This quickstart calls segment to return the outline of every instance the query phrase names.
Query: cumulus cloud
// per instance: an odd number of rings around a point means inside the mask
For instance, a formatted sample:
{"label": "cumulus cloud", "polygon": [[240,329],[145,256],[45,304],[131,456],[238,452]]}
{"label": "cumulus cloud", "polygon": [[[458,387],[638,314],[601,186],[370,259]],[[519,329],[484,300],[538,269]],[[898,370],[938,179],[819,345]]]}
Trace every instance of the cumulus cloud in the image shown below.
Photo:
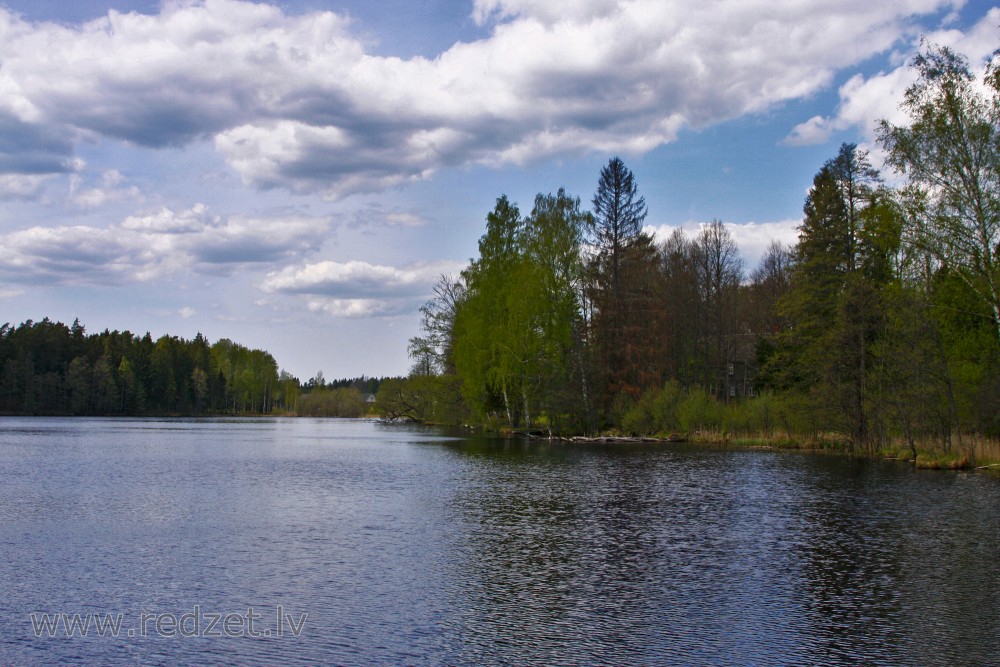
{"label": "cumulus cloud", "polygon": [[221,221],[220,217],[210,212],[206,205],[198,203],[190,209],[176,212],[166,207],[136,215],[127,217],[121,224],[122,229],[151,235],[195,233],[202,231],[207,228],[219,225]]}
{"label": "cumulus cloud", "polygon": [[85,226],[34,227],[0,235],[0,276],[7,282],[22,284],[119,284],[130,281],[150,281],[184,270],[226,275],[249,266],[259,266],[292,260],[319,247],[331,228],[331,219],[323,217],[287,216],[268,218],[216,215],[199,203],[189,210],[176,211],[166,208],[127,218],[122,223],[104,228]]}
{"label": "cumulus cloud", "polygon": [[[0,174],[10,174],[26,176],[69,173],[73,171],[74,162],[72,156],[74,148],[69,133],[57,127],[51,127],[24,121],[12,113],[10,101],[2,99],[4,69],[0,68]],[[0,16],[4,11],[0,7]]]}
{"label": "cumulus cloud", "polygon": [[[234,0],[166,1],[158,15],[116,13],[82,25],[28,24],[0,8],[0,123],[20,127],[23,145],[0,145],[0,173],[60,173],[78,140],[102,136],[156,148],[208,139],[246,183],[261,188],[277,187],[335,198],[428,178],[441,169],[470,164],[521,164],[547,157],[591,151],[641,153],[673,140],[682,129],[703,127],[811,94],[830,84],[836,71],[887,50],[909,35],[914,17],[958,8],[962,0],[853,0],[777,3],[770,0],[723,0],[695,3],[679,0],[593,0],[559,5],[543,0],[475,0],[472,18],[491,29],[488,38],[454,45],[434,59],[372,56],[345,17],[327,11],[293,17],[272,4]],[[813,140],[827,130],[820,119],[798,132],[800,142]]]}
{"label": "cumulus cloud", "polygon": [[[898,106],[907,88],[916,81],[916,74],[910,65],[913,53],[909,53],[895,69],[866,77],[859,74],[852,77],[839,88],[839,103],[835,114],[828,117],[816,116],[796,126],[783,142],[789,145],[804,145],[824,143],[833,133],[857,127],[870,142],[874,139],[876,121],[885,119],[894,124],[903,124],[908,119]],[[1000,8],[992,8],[967,34],[954,30],[935,31],[925,36],[927,43],[948,46],[967,56],[973,65],[982,64],[996,49],[996,27],[1000,22]]]}
{"label": "cumulus cloud", "polygon": [[906,90],[915,80],[915,74],[910,67],[906,66],[867,78],[859,74],[852,77],[839,89],[840,102],[836,114],[830,117],[816,116],[796,126],[783,142],[787,145],[797,146],[817,144],[827,141],[834,133],[856,127],[870,140],[874,139],[875,123],[883,118],[897,124],[904,122],[905,118],[898,105]]}
{"label": "cumulus cloud", "polygon": [[114,169],[103,170],[97,184],[87,184],[82,175],[76,174],[70,177],[70,194],[73,202],[83,208],[95,208],[108,203],[127,201],[141,201],[143,197],[142,193],[138,187],[123,185],[125,179],[121,173]]}
{"label": "cumulus cloud", "polygon": [[54,177],[50,174],[23,174],[13,173],[11,174],[0,174],[0,200],[31,200],[38,197],[46,184]]}
{"label": "cumulus cloud", "polygon": [[359,261],[340,262],[321,261],[289,267],[269,273],[260,287],[267,293],[303,296],[309,309],[340,317],[363,317],[377,315],[411,314],[431,293],[433,285],[442,274],[457,274],[465,265],[454,262],[421,263],[402,267],[380,265]]}
{"label": "cumulus cloud", "polygon": [[307,309],[312,312],[320,312],[334,317],[353,318],[366,318],[385,315],[402,314],[397,311],[391,310],[388,301],[380,299],[348,299],[326,298],[310,298],[307,302]]}

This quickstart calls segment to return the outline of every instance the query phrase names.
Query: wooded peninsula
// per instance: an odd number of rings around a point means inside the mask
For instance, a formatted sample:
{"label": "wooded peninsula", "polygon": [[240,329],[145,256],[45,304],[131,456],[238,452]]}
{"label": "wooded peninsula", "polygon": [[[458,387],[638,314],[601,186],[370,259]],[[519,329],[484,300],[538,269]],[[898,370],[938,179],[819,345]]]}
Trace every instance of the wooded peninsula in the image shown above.
{"label": "wooded peninsula", "polygon": [[414,364],[409,378],[383,382],[377,401],[387,415],[441,423],[484,423],[503,429],[552,434],[709,434],[710,438],[839,445],[852,452],[887,455],[959,467],[1000,459],[1000,177],[1000,69],[993,61],[978,78],[963,58],[948,49],[928,46],[914,62],[917,79],[900,103],[910,122],[902,127],[881,120],[876,131],[892,185],[856,145],[846,144],[815,173],[796,246],[772,243],[756,268],[746,272],[733,236],[720,220],[704,224],[695,239],[677,231],[659,245],[642,229],[647,210],[632,172],[616,157],[602,169],[590,211],[566,191],[538,195],[528,216],[503,195],[488,216],[478,255],[458,277],[442,276],[422,313],[422,331],[408,346]]}

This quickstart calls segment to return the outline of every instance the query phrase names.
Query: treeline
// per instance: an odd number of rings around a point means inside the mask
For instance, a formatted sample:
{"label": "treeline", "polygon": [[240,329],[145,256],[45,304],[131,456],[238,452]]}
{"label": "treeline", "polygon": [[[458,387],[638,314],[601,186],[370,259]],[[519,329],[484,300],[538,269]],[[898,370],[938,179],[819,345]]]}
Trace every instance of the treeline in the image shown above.
{"label": "treeline", "polygon": [[89,335],[77,319],[71,326],[45,319],[39,322],[27,321],[16,327],[4,323],[0,331],[0,411],[6,414],[116,415],[173,414],[263,414],[290,409],[297,397],[298,380],[280,372],[271,354],[223,339],[211,345],[200,333],[192,341],[165,335],[154,341],[149,333],[139,337],[128,331],[106,331]]}
{"label": "treeline", "polygon": [[366,377],[325,382],[321,372],[303,385],[297,378],[279,369],[275,359],[266,351],[247,348],[224,338],[211,345],[200,333],[191,340],[165,335],[155,340],[147,333],[140,337],[128,331],[108,331],[89,335],[78,319],[70,326],[44,318],[41,322],[27,321],[17,326],[0,325],[0,414],[121,416],[144,415],[298,414],[312,416],[357,417],[369,412],[370,398],[378,391],[381,379]]}
{"label": "treeline", "polygon": [[931,47],[914,62],[919,76],[902,101],[911,123],[903,128],[881,121],[877,134],[890,166],[906,180],[890,188],[862,150],[847,143],[815,174],[795,247],[772,243],[758,266],[747,272],[731,233],[720,220],[707,223],[693,239],[678,231],[659,245],[642,229],[647,210],[631,171],[616,157],[602,169],[590,211],[565,191],[537,196],[528,216],[502,195],[487,217],[478,255],[458,277],[442,277],[422,312],[422,331],[408,346],[414,365],[409,378],[384,383],[377,402],[387,415],[448,423],[479,421],[520,429],[589,433],[612,429],[640,433],[666,433],[701,428],[770,432],[777,429],[796,435],[839,434],[853,448],[874,451],[894,438],[911,443],[930,439],[948,446],[968,433],[1000,435],[1000,73],[992,63],[980,80],[953,51]]}

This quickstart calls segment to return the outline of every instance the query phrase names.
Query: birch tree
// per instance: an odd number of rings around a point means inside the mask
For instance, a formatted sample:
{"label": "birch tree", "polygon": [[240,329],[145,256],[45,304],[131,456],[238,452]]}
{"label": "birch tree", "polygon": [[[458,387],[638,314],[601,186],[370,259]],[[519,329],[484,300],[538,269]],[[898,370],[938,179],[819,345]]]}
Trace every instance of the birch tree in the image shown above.
{"label": "birch tree", "polygon": [[906,175],[910,185],[902,191],[913,220],[909,241],[933,258],[938,264],[956,272],[975,292],[990,311],[996,333],[1000,339],[1000,175],[1000,71],[995,60],[989,62],[980,77],[974,74],[965,58],[946,47],[930,46],[914,60],[919,79],[907,90],[901,107],[909,115],[910,125],[896,126],[883,119],[878,125],[878,140],[888,153],[887,164]]}

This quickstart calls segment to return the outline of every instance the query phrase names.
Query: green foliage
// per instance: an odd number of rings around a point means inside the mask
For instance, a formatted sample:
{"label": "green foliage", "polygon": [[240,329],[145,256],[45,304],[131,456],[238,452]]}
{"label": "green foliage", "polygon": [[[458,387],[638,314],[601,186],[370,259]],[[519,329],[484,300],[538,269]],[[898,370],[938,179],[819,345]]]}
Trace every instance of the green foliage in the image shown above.
{"label": "green foliage", "polygon": [[724,407],[710,396],[704,389],[698,388],[689,391],[682,401],[677,405],[677,414],[679,427],[684,432],[693,432],[709,430],[719,430],[724,423],[723,419]]}
{"label": "green foliage", "polygon": [[683,431],[678,410],[679,405],[684,399],[686,394],[676,380],[671,380],[660,389],[654,389],[644,392],[631,408],[624,415],[621,422],[623,431],[632,435],[673,434]]}
{"label": "green foliage", "polygon": [[887,151],[889,164],[906,175],[909,182],[900,192],[905,208],[911,213],[909,242],[915,250],[962,278],[990,312],[995,336],[1000,336],[1000,269],[998,249],[1000,242],[1000,70],[997,61],[990,61],[981,80],[974,75],[965,59],[947,47],[928,47],[914,62],[919,79],[906,91],[902,106],[910,121],[906,126],[895,126],[884,120],[879,124],[879,141]]}
{"label": "green foliage", "polygon": [[883,290],[892,277],[891,257],[899,245],[900,217],[879,188],[879,178],[864,154],[851,144],[844,144],[836,157],[828,161],[816,175],[806,203],[790,290],[777,304],[781,313],[791,324],[776,340],[776,347],[768,351],[767,366],[764,373],[772,388],[824,395],[836,412],[837,427],[846,430],[854,446],[875,450],[884,432],[877,398],[870,394],[870,377],[878,363],[875,353],[885,332]]}
{"label": "green foliage", "polygon": [[167,335],[154,342],[148,333],[140,338],[127,331],[109,331],[88,335],[78,320],[71,327],[45,319],[38,323],[29,320],[14,328],[7,324],[0,327],[0,414],[126,415],[243,412],[265,413],[282,406],[279,399],[276,404],[277,371],[275,362],[267,352],[245,348],[224,340],[211,347],[200,333],[191,341]]}
{"label": "green foliage", "polygon": [[295,404],[295,412],[297,416],[316,417],[358,418],[365,414],[367,406],[363,394],[355,387],[339,387],[337,388],[324,388],[312,391],[307,394],[300,395]]}
{"label": "green foliage", "polygon": [[716,400],[702,389],[684,390],[677,381],[670,380],[662,388],[646,391],[624,415],[621,422],[623,432],[634,436],[651,435],[665,436],[705,432],[734,437],[743,436],[769,438],[780,432],[787,437],[807,438],[815,433],[814,425],[797,418],[805,412],[803,404],[798,404],[788,396],[765,392],[753,398],[725,403]]}
{"label": "green foliage", "polygon": [[731,434],[735,435],[772,437],[780,425],[780,400],[771,392],[763,392],[758,396],[748,400],[728,404],[725,409],[724,418],[724,431]]}
{"label": "green foliage", "polygon": [[502,412],[511,426],[532,426],[532,418],[547,412],[566,412],[565,399],[564,387],[572,381],[572,352],[579,321],[579,306],[576,287],[580,277],[580,246],[586,215],[579,210],[580,202],[561,190],[555,195],[538,195],[531,216],[522,220],[518,208],[502,196],[487,218],[487,231],[480,241],[480,256],[463,274],[466,290],[455,312],[453,342],[456,373],[460,377],[467,402],[481,419]]}
{"label": "green foliage", "polygon": [[376,396],[375,411],[384,418],[392,420],[405,419],[444,425],[460,425],[468,421],[469,413],[462,395],[460,378],[453,375],[430,376],[426,375],[412,375],[408,378],[394,378],[385,380],[381,385]]}
{"label": "green foliage", "polygon": [[632,174],[617,157],[601,171],[592,217],[564,192],[537,197],[530,217],[502,196],[489,214],[477,257],[456,281],[443,278],[423,312],[422,335],[410,340],[414,375],[385,384],[378,403],[385,415],[451,423],[466,419],[515,428],[575,432],[609,428],[636,435],[692,433],[747,439],[776,437],[799,442],[838,443],[873,454],[892,443],[937,442],[944,453],[961,447],[971,434],[1000,434],[1000,280],[995,263],[1000,251],[1000,70],[990,64],[984,86],[976,83],[965,62],[947,50],[931,50],[916,61],[919,78],[903,103],[914,124],[902,130],[883,123],[880,139],[911,183],[896,191],[888,189],[864,152],[847,143],[818,170],[804,205],[799,240],[794,248],[773,244],[746,282],[735,242],[724,224],[716,219],[691,240],[678,230],[658,248],[641,229],[646,210]]}
{"label": "green foliage", "polygon": [[274,400],[279,396],[278,389],[279,376],[277,363],[270,354],[262,350],[250,349],[226,339],[222,339],[211,347],[211,357],[216,367],[225,379],[226,390],[225,395],[227,405],[232,405],[232,413],[269,413],[274,407]]}

